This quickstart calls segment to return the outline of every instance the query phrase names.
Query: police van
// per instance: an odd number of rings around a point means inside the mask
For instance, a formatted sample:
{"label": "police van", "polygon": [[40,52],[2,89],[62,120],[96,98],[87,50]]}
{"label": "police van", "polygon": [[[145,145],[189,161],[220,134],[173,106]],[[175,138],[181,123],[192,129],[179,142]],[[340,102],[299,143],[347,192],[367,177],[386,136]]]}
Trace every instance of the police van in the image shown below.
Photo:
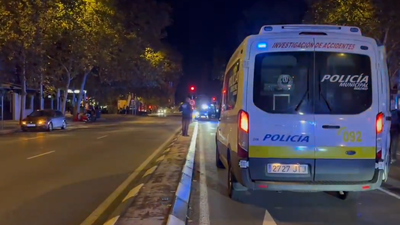
{"label": "police van", "polygon": [[233,54],[227,66],[223,83],[221,115],[216,137],[216,167],[227,169],[228,179],[228,193],[231,198],[236,191],[252,189],[257,190],[309,192],[330,191],[337,193],[339,198],[344,199],[354,196],[359,192],[377,189],[388,177],[390,161],[390,125],[391,121],[389,79],[386,61],[385,48],[372,38],[362,36],[360,29],[356,27],[321,25],[267,25],[262,27],[258,35],[253,35],[246,38]]}

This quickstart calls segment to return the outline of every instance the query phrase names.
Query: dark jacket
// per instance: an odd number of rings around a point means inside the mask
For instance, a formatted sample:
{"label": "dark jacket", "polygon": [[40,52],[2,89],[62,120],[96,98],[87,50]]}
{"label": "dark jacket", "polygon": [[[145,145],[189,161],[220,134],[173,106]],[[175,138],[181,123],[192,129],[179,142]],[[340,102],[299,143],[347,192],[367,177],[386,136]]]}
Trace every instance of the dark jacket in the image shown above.
{"label": "dark jacket", "polygon": [[191,105],[188,103],[184,103],[180,106],[180,110],[182,113],[182,118],[185,119],[190,119],[192,118],[192,114],[193,110]]}

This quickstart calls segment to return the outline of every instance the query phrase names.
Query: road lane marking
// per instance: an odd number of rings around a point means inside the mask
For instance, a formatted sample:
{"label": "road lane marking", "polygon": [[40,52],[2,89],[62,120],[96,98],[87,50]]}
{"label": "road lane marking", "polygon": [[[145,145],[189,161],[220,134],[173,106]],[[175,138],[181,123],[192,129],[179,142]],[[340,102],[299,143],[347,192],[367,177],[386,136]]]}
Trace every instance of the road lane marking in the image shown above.
{"label": "road lane marking", "polygon": [[[40,137],[32,137],[30,138],[24,138],[23,140],[27,141],[30,140],[38,139]],[[41,137],[43,137],[42,135]]]}
{"label": "road lane marking", "polygon": [[277,225],[277,224],[272,217],[268,211],[266,209],[262,225]]}
{"label": "road lane marking", "polygon": [[[131,190],[123,200],[122,203],[125,205],[130,205],[133,200],[137,195],[143,186],[145,184],[141,183],[143,184],[140,184]],[[104,225],[115,225],[120,217],[123,210],[123,207],[117,207],[119,208],[115,210],[112,215],[112,219],[111,217]]]}
{"label": "road lane marking", "polygon": [[160,161],[164,160],[165,156],[166,155],[163,155],[157,159],[156,162],[160,162]]}
{"label": "road lane marking", "polygon": [[105,138],[109,135],[103,135],[105,136],[101,136],[97,138],[98,140],[101,139]]}
{"label": "road lane marking", "polygon": [[28,160],[43,156],[56,152],[54,151],[51,151],[47,152],[40,154],[32,156],[27,158]]}
{"label": "road lane marking", "polygon": [[155,173],[153,172],[157,169],[158,165],[157,165],[155,166],[154,166],[146,171],[144,175],[141,177],[145,177],[153,173]]}
{"label": "road lane marking", "polygon": [[398,195],[394,193],[383,188],[379,188],[377,189],[397,199],[400,200],[400,195]]}
{"label": "road lane marking", "polygon": [[173,139],[181,129],[182,128],[177,128],[170,137],[143,162],[121,185],[117,187],[117,189],[113,192],[84,220],[80,225],[93,225],[116,200],[121,194],[132,182],[146,167]]}
{"label": "road lane marking", "polygon": [[[199,157],[200,163],[200,213],[199,224],[204,225],[210,225],[209,205],[208,200],[207,179],[207,172],[205,166],[206,163],[205,158],[205,150],[203,142],[203,133],[205,132],[199,132],[199,145],[200,155]],[[193,134],[192,142],[197,140],[193,140],[195,136]]]}

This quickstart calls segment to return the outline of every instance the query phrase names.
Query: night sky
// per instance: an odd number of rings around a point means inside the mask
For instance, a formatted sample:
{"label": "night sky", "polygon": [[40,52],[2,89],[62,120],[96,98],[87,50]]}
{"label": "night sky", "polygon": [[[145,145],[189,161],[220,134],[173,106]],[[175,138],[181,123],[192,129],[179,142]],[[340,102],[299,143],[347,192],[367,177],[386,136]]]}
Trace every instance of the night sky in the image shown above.
{"label": "night sky", "polygon": [[[242,39],[247,35],[257,33],[261,26],[248,27],[240,28],[240,23],[246,20],[245,11],[250,9],[257,10],[248,22],[261,24],[268,23],[268,24],[301,23],[304,12],[308,9],[303,0],[211,0],[194,1],[192,0],[164,0],[172,6],[173,10],[173,25],[167,29],[168,36],[167,41],[181,53],[183,57],[183,67],[184,73],[177,91],[177,97],[180,98],[188,93],[189,86],[194,85],[199,93],[214,95],[220,91],[219,82],[212,81],[212,70],[213,49],[218,48],[225,52],[227,61]],[[287,15],[282,18],[282,14]],[[289,14],[290,19],[287,19]]]}

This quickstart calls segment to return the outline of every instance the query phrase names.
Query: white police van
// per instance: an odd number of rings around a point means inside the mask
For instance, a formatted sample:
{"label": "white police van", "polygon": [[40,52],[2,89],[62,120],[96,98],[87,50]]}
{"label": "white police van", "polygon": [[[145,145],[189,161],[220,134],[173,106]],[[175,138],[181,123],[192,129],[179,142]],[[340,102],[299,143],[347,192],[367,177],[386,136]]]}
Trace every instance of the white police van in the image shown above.
{"label": "white police van", "polygon": [[358,192],[377,189],[388,176],[390,161],[390,103],[389,80],[384,47],[379,45],[376,40],[362,36],[360,29],[355,27],[320,25],[275,25],[262,27],[259,34],[247,37],[236,50],[229,62],[225,73],[220,121],[216,136],[216,167],[228,169],[228,191],[231,198],[235,190],[251,189],[256,190],[285,191],[335,191],[341,199],[346,199]]}

